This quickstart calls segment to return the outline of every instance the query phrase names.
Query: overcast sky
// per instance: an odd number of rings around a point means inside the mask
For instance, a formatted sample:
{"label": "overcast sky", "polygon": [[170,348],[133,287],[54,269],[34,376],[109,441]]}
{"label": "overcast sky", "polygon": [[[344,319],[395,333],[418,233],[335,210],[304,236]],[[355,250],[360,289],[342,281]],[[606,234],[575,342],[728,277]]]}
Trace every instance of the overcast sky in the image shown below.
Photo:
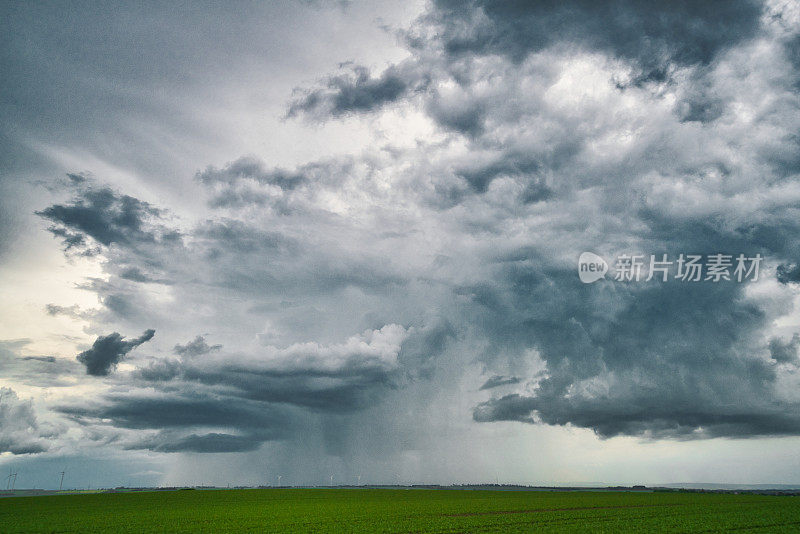
{"label": "overcast sky", "polygon": [[[216,484],[329,483],[405,483],[500,482],[537,484],[715,482],[800,484],[800,136],[800,4],[792,0],[502,2],[441,0],[397,6],[395,2],[148,3],[4,2],[0,8],[0,472],[18,471],[17,487],[53,487],[66,469],[65,486]],[[672,264],[665,279],[615,280],[616,259],[626,254],[677,260],[680,255],[762,257],[757,278],[686,281]],[[610,268],[605,278],[584,284],[578,276],[578,258],[585,251],[604,257]]]}

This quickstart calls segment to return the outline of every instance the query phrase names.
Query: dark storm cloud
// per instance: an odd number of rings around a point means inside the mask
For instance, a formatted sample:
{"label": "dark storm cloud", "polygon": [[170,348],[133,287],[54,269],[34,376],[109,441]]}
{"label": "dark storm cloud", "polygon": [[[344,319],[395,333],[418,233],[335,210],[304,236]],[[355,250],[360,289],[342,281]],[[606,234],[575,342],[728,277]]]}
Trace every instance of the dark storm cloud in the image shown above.
{"label": "dark storm cloud", "polygon": [[258,403],[242,401],[234,403],[190,392],[181,395],[148,397],[131,395],[127,396],[111,395],[105,399],[108,404],[101,406],[63,406],[58,409],[62,413],[84,421],[110,419],[119,427],[133,429],[187,428],[208,426],[253,427],[273,428],[285,426],[285,419],[281,411],[269,407]]}
{"label": "dark storm cloud", "polygon": [[[779,398],[775,365],[761,355],[766,347],[758,347],[758,334],[767,322],[764,308],[740,298],[741,285],[660,283],[619,288],[613,298],[599,285],[582,285],[572,273],[541,269],[522,261],[504,269],[506,283],[468,290],[479,311],[476,317],[498,350],[514,350],[514,346],[534,347],[546,364],[547,377],[534,381],[534,394],[512,394],[486,401],[475,408],[474,419],[480,422],[506,420],[587,427],[604,437],[625,434],[665,437],[749,436],[769,434],[796,434],[800,429],[795,405]],[[783,358],[787,346],[774,342],[769,348]],[[598,312],[613,303],[615,313],[608,315]]]}
{"label": "dark storm cloud", "polygon": [[220,350],[223,346],[219,344],[209,345],[208,344],[203,336],[198,335],[195,339],[189,342],[184,345],[176,344],[173,350],[177,355],[184,356],[197,356]]}
{"label": "dark storm cloud", "polygon": [[520,378],[514,376],[508,377],[506,376],[496,375],[489,378],[479,389],[481,390],[485,390],[507,385],[511,385],[520,383]]}
{"label": "dark storm cloud", "polygon": [[[629,83],[634,86],[668,81],[674,66],[709,65],[719,52],[755,35],[758,28],[761,4],[753,0],[716,0],[700,3],[678,0],[655,4],[642,0],[618,0],[611,2],[594,2],[587,0],[529,2],[525,1],[477,0],[467,2],[442,0],[433,2],[432,7],[406,35],[406,42],[416,57],[389,67],[376,78],[364,67],[348,65],[352,71],[327,78],[319,87],[306,90],[288,106],[287,118],[304,114],[320,120],[350,113],[375,111],[388,104],[428,90],[432,79],[445,79],[443,68],[465,88],[472,84],[470,70],[458,62],[465,58],[499,55],[518,63],[530,55],[558,45],[595,52],[600,51],[632,62],[639,72]],[[480,102],[455,102],[444,98],[435,90],[428,95],[426,110],[440,126],[474,137],[484,132],[484,119],[490,111]],[[683,120],[708,122],[718,117],[722,103],[711,96],[698,94],[682,102]],[[432,53],[443,54],[445,66],[432,61]]]}
{"label": "dark storm cloud", "polygon": [[729,406],[706,407],[693,405],[684,401],[680,405],[668,408],[651,404],[643,406],[625,405],[609,403],[606,399],[563,401],[554,406],[549,406],[543,417],[541,412],[543,401],[536,397],[510,395],[481,404],[475,409],[474,418],[478,422],[496,421],[543,422],[549,424],[572,424],[576,426],[593,428],[602,438],[622,434],[637,435],[652,438],[680,438],[741,437],[795,435],[800,431],[800,419],[795,414],[782,408],[776,408],[769,403],[762,403],[745,410]]}
{"label": "dark storm cloud", "polygon": [[347,65],[348,71],[328,78],[321,83],[322,87],[306,91],[289,105],[286,117],[292,117],[303,114],[323,119],[328,116],[337,117],[352,113],[376,111],[385,105],[424,89],[426,85],[426,79],[408,63],[388,68],[377,77],[371,75],[369,69],[358,65]]}
{"label": "dark storm cloud", "polygon": [[[123,446],[165,452],[237,452],[253,450],[265,441],[301,435],[341,455],[354,454],[362,422],[401,427],[402,414],[429,411],[406,428],[409,441],[384,447],[413,448],[415,436],[441,432],[441,399],[465,399],[475,421],[581,426],[603,437],[622,435],[678,439],[800,434],[796,389],[797,343],[774,326],[792,318],[791,293],[800,277],[800,216],[797,187],[797,76],[790,72],[793,48],[759,25],[760,7],[750,2],[619,2],[434,2],[407,35],[411,57],[380,72],[352,66],[295,95],[286,115],[326,120],[382,111],[396,102],[414,106],[440,128],[431,138],[402,127],[345,156],[282,168],[247,156],[216,168],[198,160],[197,191],[212,209],[211,219],[167,229],[161,208],[72,177],[76,197],[41,211],[68,249],[102,251],[104,275],[79,286],[98,295],[105,309],[90,317],[94,331],[135,331],[156,324],[177,356],[145,362],[132,373],[119,373],[111,383],[117,387],[85,405],[62,406],[59,411],[85,426],[134,434]],[[760,283],[579,283],[573,263],[583,249],[602,253],[762,253],[766,259]],[[488,379],[478,391],[460,389],[478,367]],[[53,313],[84,317],[78,308],[52,308]],[[106,374],[123,352],[96,365]],[[25,365],[51,365],[48,361],[24,360]],[[225,346],[209,345],[199,331]],[[343,343],[331,342],[366,330]]]}
{"label": "dark storm cloud", "polygon": [[16,455],[41,453],[47,450],[46,442],[41,438],[50,436],[38,424],[31,400],[21,400],[14,390],[3,386],[0,390],[0,453],[9,452]]}
{"label": "dark storm cloud", "polygon": [[[159,452],[238,452],[255,449],[265,441],[284,438],[291,429],[291,422],[285,410],[265,404],[209,395],[205,396],[192,392],[178,393],[173,390],[169,395],[152,397],[133,396],[109,396],[104,399],[105,405],[98,407],[64,406],[57,408],[60,413],[84,425],[95,424],[101,420],[111,420],[117,428],[157,432],[144,438],[139,438],[128,444],[127,449],[147,449]],[[234,429],[237,433],[233,434],[223,429]]]}
{"label": "dark storm cloud", "polygon": [[753,35],[758,26],[761,9],[757,2],[716,0],[700,3],[682,0],[654,3],[641,0],[620,0],[609,2],[594,2],[589,0],[528,2],[523,0],[511,1],[480,0],[469,2],[438,0],[429,18],[440,31],[440,38],[445,52],[454,57],[469,54],[500,54],[521,62],[529,53],[541,50],[560,42],[574,44],[587,49],[608,51],[616,56],[636,60],[648,73],[670,62],[682,64],[709,63],[719,51]]}
{"label": "dark storm cloud", "polygon": [[[476,406],[473,416],[479,422],[502,420],[587,427],[604,437],[624,434],[679,439],[716,436],[795,435],[800,429],[796,403],[781,394],[786,376],[775,363],[795,363],[794,342],[772,341],[767,351],[761,334],[770,327],[773,303],[746,298],[745,285],[685,284],[673,281],[661,284],[610,285],[604,282],[589,287],[579,283],[572,270],[557,266],[534,247],[499,256],[490,281],[457,289],[458,294],[469,297],[474,306],[468,317],[490,342],[484,359],[497,362],[533,348],[546,370],[546,377],[531,377],[522,392],[497,397]],[[595,202],[611,202],[602,210],[640,226],[628,235],[645,241],[637,246],[654,251],[716,251],[754,256],[757,252],[777,263],[797,256],[799,227],[796,221],[796,202],[789,197],[737,221],[722,209],[712,215],[671,208],[657,200],[628,199],[627,207],[619,204],[614,184],[607,184],[609,194],[596,197]],[[794,263],[783,263],[777,269],[777,280],[787,284],[793,278]],[[627,187],[635,187],[635,177],[623,180]],[[723,165],[718,172],[724,177],[732,172]],[[702,173],[685,167],[684,174]]]}
{"label": "dark storm cloud", "polygon": [[95,376],[106,376],[131,350],[148,341],[154,336],[156,330],[148,329],[140,337],[125,341],[119,333],[115,332],[106,336],[101,336],[96,339],[91,348],[79,354],[76,359],[86,367],[87,374]]}
{"label": "dark storm cloud", "polygon": [[171,233],[165,236],[150,224],[150,220],[159,216],[160,212],[147,203],[128,195],[120,195],[108,188],[87,188],[79,187],[76,197],[68,204],[54,204],[36,213],[55,224],[48,229],[57,237],[62,238],[66,251],[75,248],[86,253],[92,253],[91,240],[107,247],[113,244],[132,246],[138,243],[153,243],[158,239],[178,239],[177,234]]}

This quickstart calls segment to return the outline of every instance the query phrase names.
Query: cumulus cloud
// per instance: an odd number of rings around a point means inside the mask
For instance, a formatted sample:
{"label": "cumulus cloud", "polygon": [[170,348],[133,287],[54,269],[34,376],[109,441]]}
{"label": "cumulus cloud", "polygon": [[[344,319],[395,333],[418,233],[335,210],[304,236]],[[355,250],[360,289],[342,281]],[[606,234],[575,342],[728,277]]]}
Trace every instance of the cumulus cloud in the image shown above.
{"label": "cumulus cloud", "polygon": [[9,452],[16,455],[23,454],[34,454],[43,452],[48,449],[46,438],[51,435],[40,428],[30,399],[26,400],[20,399],[14,390],[3,386],[0,390],[0,453]]}
{"label": "cumulus cloud", "polygon": [[86,367],[87,374],[95,376],[107,376],[111,371],[130,351],[153,338],[155,330],[149,329],[137,338],[126,340],[118,333],[114,332],[108,335],[97,337],[91,348],[78,354],[76,359]]}

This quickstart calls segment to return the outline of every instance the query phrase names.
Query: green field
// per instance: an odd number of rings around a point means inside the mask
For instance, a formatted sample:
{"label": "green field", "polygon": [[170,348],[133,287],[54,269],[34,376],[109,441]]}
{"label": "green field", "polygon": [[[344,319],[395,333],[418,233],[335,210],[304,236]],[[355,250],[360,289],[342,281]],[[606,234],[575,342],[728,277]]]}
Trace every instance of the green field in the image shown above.
{"label": "green field", "polygon": [[431,532],[720,532],[734,530],[754,532],[800,532],[800,497],[782,496],[682,493],[610,492],[546,492],[377,489],[252,489],[248,490],[183,491],[13,497],[0,499],[0,532]]}

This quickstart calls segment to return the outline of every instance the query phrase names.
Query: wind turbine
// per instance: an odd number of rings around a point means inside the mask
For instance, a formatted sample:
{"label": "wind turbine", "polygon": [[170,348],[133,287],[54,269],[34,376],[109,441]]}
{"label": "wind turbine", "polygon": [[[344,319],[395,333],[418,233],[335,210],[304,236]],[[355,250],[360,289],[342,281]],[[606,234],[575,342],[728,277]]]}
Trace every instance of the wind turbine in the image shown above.
{"label": "wind turbine", "polygon": [[361,485],[361,481],[362,475],[356,475],[357,479],[357,485]]}
{"label": "wind turbine", "polygon": [[281,484],[282,475],[278,475],[277,477],[278,481],[278,485],[280,488]]}
{"label": "wind turbine", "polygon": [[[17,472],[13,473],[13,478],[11,481],[11,491],[14,491],[14,489],[17,477]],[[11,474],[10,477],[12,476]]]}
{"label": "wind turbine", "polygon": [[65,472],[63,469],[60,473],[60,480],[59,491],[61,491],[63,486],[63,483]]}
{"label": "wind turbine", "polygon": [[330,476],[330,485],[333,486],[333,482],[334,476],[332,473]]}

